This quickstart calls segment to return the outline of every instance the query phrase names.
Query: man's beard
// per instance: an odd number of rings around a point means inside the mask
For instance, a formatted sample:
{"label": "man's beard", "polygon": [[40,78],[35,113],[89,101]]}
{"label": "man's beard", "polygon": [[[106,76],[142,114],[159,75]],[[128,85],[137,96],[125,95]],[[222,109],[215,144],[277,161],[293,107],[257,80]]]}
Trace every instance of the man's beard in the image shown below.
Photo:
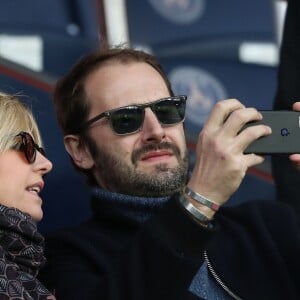
{"label": "man's beard", "polygon": [[[188,167],[188,151],[185,149],[183,158],[181,158],[180,151],[178,147],[168,142],[164,142],[159,144],[150,144],[132,153],[132,164],[130,165],[118,157],[99,148],[93,139],[87,137],[86,139],[90,152],[93,157],[95,164],[94,171],[101,180],[105,187],[112,191],[124,194],[145,197],[159,197],[172,195],[174,193],[181,190],[187,179]],[[171,150],[178,160],[178,165],[174,167],[170,167],[165,163],[157,164],[151,174],[136,170],[136,168],[139,158],[144,154],[150,151],[160,150],[158,149]]]}

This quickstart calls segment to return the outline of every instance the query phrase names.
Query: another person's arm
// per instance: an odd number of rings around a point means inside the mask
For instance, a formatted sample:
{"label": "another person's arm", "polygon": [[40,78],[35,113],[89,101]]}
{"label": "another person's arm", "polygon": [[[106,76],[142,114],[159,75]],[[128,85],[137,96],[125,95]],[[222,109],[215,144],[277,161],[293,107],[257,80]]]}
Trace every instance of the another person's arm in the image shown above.
{"label": "another person's arm", "polygon": [[[300,150],[299,153],[293,154],[289,156],[290,159],[294,165],[299,171],[300,169]],[[296,111],[300,111],[300,102],[295,102],[293,105],[293,110]],[[300,177],[300,174],[299,175]]]}

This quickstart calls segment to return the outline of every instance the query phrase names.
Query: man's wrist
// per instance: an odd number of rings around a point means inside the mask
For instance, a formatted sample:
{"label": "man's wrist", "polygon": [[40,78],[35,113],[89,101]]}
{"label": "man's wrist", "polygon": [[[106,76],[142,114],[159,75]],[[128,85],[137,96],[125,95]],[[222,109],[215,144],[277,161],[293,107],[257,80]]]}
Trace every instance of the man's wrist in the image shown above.
{"label": "man's wrist", "polygon": [[209,227],[210,223],[213,221],[213,217],[211,216],[207,216],[207,214],[197,208],[190,200],[186,198],[184,194],[180,194],[179,198],[179,202],[192,217],[197,220],[200,225],[204,227]]}
{"label": "man's wrist", "polygon": [[211,209],[216,212],[219,209],[220,205],[214,202],[200,194],[194,191],[187,186],[184,189],[184,194],[188,196],[199,203]]}

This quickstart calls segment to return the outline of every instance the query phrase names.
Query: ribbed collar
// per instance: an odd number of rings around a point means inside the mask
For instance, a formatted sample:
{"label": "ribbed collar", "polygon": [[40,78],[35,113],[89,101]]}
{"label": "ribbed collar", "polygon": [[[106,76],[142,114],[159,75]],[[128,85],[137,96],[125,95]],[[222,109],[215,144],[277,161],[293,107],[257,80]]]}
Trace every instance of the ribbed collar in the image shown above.
{"label": "ribbed collar", "polygon": [[117,217],[120,221],[122,219],[134,223],[143,223],[150,217],[158,211],[170,198],[168,197],[161,197],[153,198],[139,197],[121,194],[107,191],[99,188],[95,188],[92,192],[93,196],[92,201],[92,208],[95,214],[99,215],[101,217],[109,218],[113,218]]}

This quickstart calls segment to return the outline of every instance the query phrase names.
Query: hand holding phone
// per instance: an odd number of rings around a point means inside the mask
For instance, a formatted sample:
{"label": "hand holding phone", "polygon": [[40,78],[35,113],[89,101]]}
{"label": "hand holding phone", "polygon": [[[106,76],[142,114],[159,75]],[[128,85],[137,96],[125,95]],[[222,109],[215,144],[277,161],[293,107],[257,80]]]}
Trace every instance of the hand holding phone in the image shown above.
{"label": "hand holding phone", "polygon": [[245,125],[244,128],[255,125],[261,124],[268,125],[272,130],[272,134],[260,138],[256,140],[248,146],[244,153],[267,154],[283,153],[285,154],[300,153],[300,112],[292,111],[260,111],[263,116],[262,120],[251,122]]}

